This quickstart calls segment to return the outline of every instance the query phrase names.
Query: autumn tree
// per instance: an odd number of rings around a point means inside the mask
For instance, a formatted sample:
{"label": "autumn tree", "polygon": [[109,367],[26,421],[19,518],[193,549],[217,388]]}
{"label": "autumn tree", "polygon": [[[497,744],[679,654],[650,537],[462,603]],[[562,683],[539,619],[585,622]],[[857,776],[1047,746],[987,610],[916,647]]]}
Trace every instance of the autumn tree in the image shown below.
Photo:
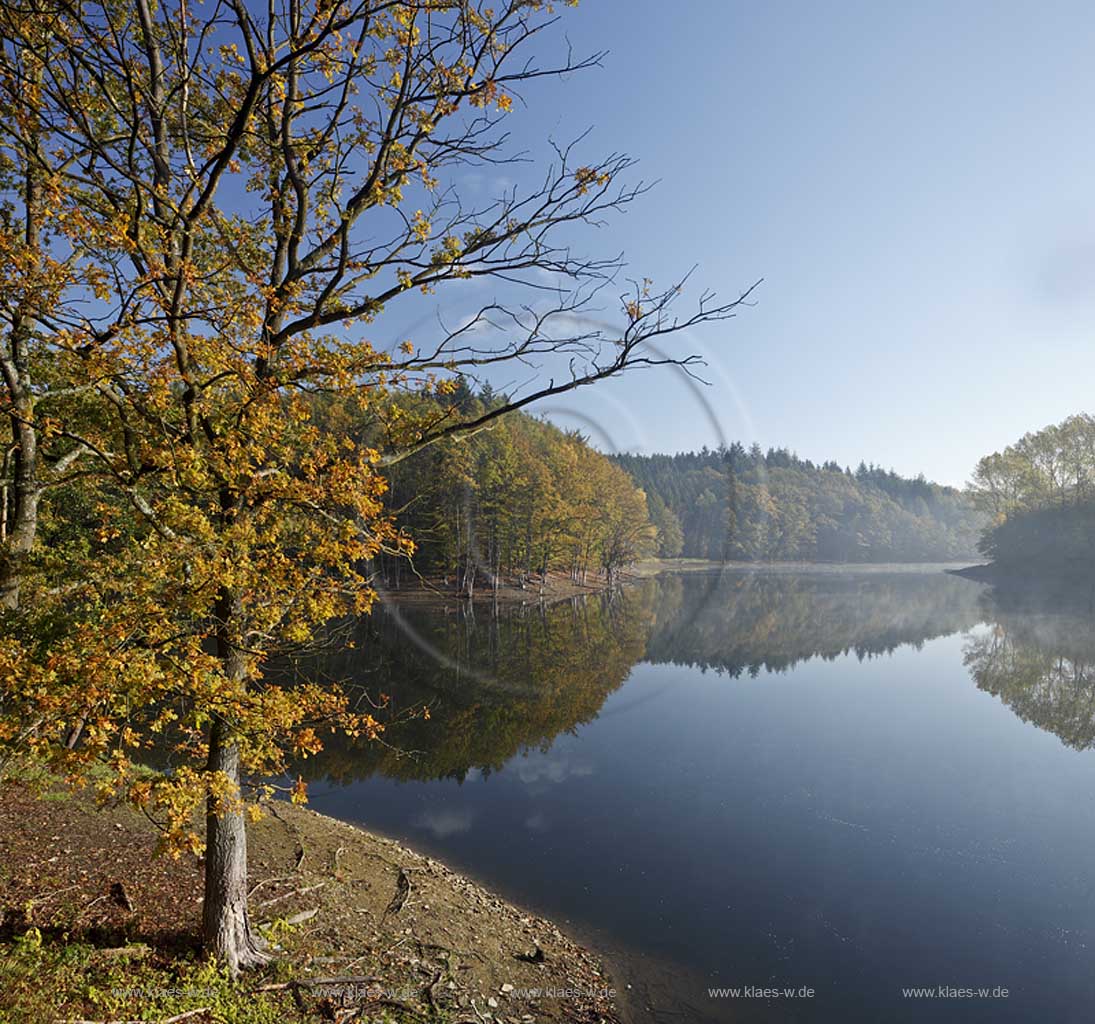
{"label": "autumn tree", "polygon": [[[578,580],[593,570],[599,580],[610,584],[621,567],[652,551],[654,530],[644,496],[627,474],[580,436],[520,413],[511,413],[506,419],[464,441],[445,440],[391,468],[391,507],[416,540],[415,567],[429,574],[456,579],[463,596],[473,596],[475,579],[480,577],[495,590],[506,577],[526,586],[535,573],[542,583],[547,571],[569,571]],[[468,414],[480,414],[494,399],[477,396],[467,399]],[[390,585],[398,585],[400,560],[386,558]],[[407,401],[423,416],[431,399],[418,395]]]}
{"label": "autumn tree", "polygon": [[1095,562],[1095,544],[1092,539],[1095,522],[1092,482],[1095,477],[1095,416],[1079,414],[1023,436],[1018,441],[979,460],[970,485],[976,500],[992,517],[979,545],[982,553],[1012,572],[1087,579]]}
{"label": "autumn tree", "polygon": [[[567,228],[595,224],[641,195],[643,186],[626,184],[627,156],[580,162],[573,146],[557,146],[537,185],[471,204],[457,190],[460,169],[509,159],[504,122],[523,84],[591,67],[598,58],[537,62],[555,15],[539,1],[506,0],[491,7],[462,0],[298,0],[135,3],[17,0],[0,9],[4,227],[16,286],[6,299],[5,413],[11,426],[8,494],[41,495],[33,445],[44,435],[58,448],[53,461],[76,460],[97,521],[68,559],[40,558],[36,605],[23,604],[3,636],[4,739],[61,760],[72,772],[97,759],[114,767],[106,793],[125,796],[162,821],[168,847],[205,850],[204,931],[207,949],[235,972],[266,959],[246,913],[246,780],[283,770],[288,755],[315,752],[332,726],[370,735],[379,727],[368,706],[336,687],[279,684],[268,673],[271,659],[307,643],[331,617],[367,611],[373,596],[365,568],[379,552],[409,550],[383,504],[385,468],[441,438],[465,436],[528,404],[635,368],[696,362],[690,354],[661,356],[644,343],[735,311],[704,296],[693,313],[676,319],[671,310],[680,288],[626,290],[615,328],[572,326],[621,269],[617,260],[584,259],[571,250]],[[381,415],[392,390],[452,391],[457,373],[475,376],[515,360],[561,368],[470,417],[457,405],[391,421],[378,447],[320,428],[315,408],[333,394]],[[528,302],[493,300],[454,327],[412,339],[387,337],[388,309],[475,279],[495,282],[504,296],[546,274],[556,285]],[[134,757],[160,734],[172,737],[180,767],[152,781],[133,771]],[[27,521],[5,564],[25,574],[36,526]],[[44,410],[51,395],[80,396],[80,414]],[[205,838],[191,834],[190,810],[205,802]],[[81,740],[70,748],[60,741],[78,724]]]}
{"label": "autumn tree", "polygon": [[970,487],[976,499],[999,522],[1018,512],[1027,512],[1046,507],[1082,503],[1090,499],[1095,471],[1095,418],[1086,413],[1067,417],[1063,422],[1026,434],[1015,443],[980,459],[974,471]]}

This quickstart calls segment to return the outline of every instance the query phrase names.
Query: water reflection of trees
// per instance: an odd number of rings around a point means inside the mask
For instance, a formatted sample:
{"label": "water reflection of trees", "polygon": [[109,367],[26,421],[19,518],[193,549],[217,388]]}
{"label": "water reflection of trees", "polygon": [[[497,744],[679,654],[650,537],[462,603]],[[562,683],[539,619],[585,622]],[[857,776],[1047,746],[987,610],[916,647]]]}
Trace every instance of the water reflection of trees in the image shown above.
{"label": "water reflection of trees", "polygon": [[1079,750],[1095,746],[1095,618],[1073,611],[1018,611],[988,604],[991,626],[967,639],[963,660],[979,688],[998,697],[1022,720],[1054,733],[1067,745]]}
{"label": "water reflection of trees", "polygon": [[847,574],[822,573],[777,575],[733,573],[696,577],[669,577],[663,582],[656,623],[647,644],[647,660],[693,666],[735,676],[788,669],[811,656],[831,660],[850,653],[861,659],[889,653],[905,644],[918,645],[933,638],[969,628],[981,619],[977,585],[943,574]]}
{"label": "water reflection of trees", "polygon": [[[644,582],[611,596],[585,598],[548,607],[502,607],[495,616],[482,611],[406,609],[397,614],[381,611],[360,624],[353,650],[311,667],[373,695],[390,694],[388,744],[332,744],[319,758],[303,763],[305,774],[348,781],[378,773],[398,779],[463,778],[471,768],[489,774],[523,751],[547,748],[559,733],[572,731],[595,718],[604,702],[641,660],[691,665],[735,676],[788,668],[808,657],[834,658],[850,652],[863,659],[970,627],[981,619],[977,585],[940,574],[826,574],[806,575],[741,574],[672,576]],[[405,710],[429,704],[430,718],[398,722]]]}
{"label": "water reflection of trees", "polygon": [[[331,744],[310,766],[310,773],[347,781],[377,773],[399,779],[462,778],[473,768],[487,775],[524,750],[548,748],[555,737],[594,719],[609,694],[620,686],[643,655],[655,586],[650,583],[614,595],[582,598],[545,607],[502,607],[494,616],[477,610],[382,612],[363,622],[352,653],[324,663],[323,670],[367,691],[391,697],[383,715],[394,722],[382,743]],[[406,718],[406,711],[429,706],[429,718]]]}

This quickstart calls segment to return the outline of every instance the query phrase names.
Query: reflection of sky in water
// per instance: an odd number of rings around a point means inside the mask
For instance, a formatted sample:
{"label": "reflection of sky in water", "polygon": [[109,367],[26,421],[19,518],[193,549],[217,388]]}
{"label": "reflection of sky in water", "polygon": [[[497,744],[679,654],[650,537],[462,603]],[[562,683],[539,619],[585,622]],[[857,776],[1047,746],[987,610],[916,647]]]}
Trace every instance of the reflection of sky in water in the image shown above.
{"label": "reflection of sky in water", "polygon": [[[540,806],[542,796],[561,784],[579,781],[592,775],[596,769],[588,758],[578,758],[554,748],[547,752],[529,752],[518,757],[501,772],[486,780],[488,789],[496,789],[515,779],[519,781],[530,810],[521,823],[526,830],[543,833],[549,829],[550,817]],[[472,770],[455,793],[447,790],[428,799],[428,805],[410,821],[413,828],[427,832],[436,839],[443,840],[470,831],[479,816],[473,806],[478,804],[478,796],[464,791],[469,782],[483,781],[482,773]]]}
{"label": "reflection of sky in water", "polygon": [[561,783],[570,778],[582,778],[593,774],[595,768],[588,760],[580,761],[562,751],[552,751],[545,754],[539,753],[527,754],[516,761],[516,771],[519,778],[530,787],[530,792],[542,791],[545,783]]}
{"label": "reflection of sky in water", "polygon": [[418,828],[425,829],[439,839],[443,839],[471,830],[474,816],[470,811],[440,808],[424,811],[412,823]]}

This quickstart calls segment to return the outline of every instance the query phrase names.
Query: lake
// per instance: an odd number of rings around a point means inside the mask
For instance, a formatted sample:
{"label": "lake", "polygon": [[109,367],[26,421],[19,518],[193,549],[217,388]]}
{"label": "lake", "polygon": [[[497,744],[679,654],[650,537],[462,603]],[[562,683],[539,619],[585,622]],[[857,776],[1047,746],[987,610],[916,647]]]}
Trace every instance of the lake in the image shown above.
{"label": "lake", "polygon": [[[388,744],[337,745],[307,764],[314,809],[405,840],[564,925],[614,960],[636,1018],[655,1021],[1089,1020],[1095,1000],[1095,637],[1087,614],[1005,606],[978,584],[936,571],[736,572],[667,576],[554,606],[382,610],[360,625],[355,649],[324,663],[323,671],[390,698]],[[425,704],[431,718],[402,720],[404,710]]]}

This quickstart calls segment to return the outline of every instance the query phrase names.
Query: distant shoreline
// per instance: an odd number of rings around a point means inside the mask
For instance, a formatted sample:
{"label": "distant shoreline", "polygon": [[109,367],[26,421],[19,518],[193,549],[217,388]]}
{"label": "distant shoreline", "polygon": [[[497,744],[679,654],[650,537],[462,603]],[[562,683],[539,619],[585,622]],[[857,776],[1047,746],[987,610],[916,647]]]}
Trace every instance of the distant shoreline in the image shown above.
{"label": "distant shoreline", "polygon": [[994,563],[984,563],[963,568],[947,570],[950,574],[991,586],[998,597],[1010,603],[1045,603],[1092,606],[1095,602],[1095,575],[1078,569],[1070,572],[1048,572],[1034,567],[1004,566]]}
{"label": "distant shoreline", "polygon": [[1003,578],[998,569],[990,563],[972,565],[961,568],[946,570],[949,574],[983,583],[993,583],[998,582]]}
{"label": "distant shoreline", "polygon": [[749,572],[774,574],[781,573],[857,573],[918,574],[926,572],[959,572],[970,566],[970,562],[966,560],[939,562],[829,562],[789,561],[755,562],[734,561],[722,562],[687,559],[652,559],[638,564],[632,571],[633,575],[644,578],[658,575],[689,572]]}
{"label": "distant shoreline", "polygon": [[600,594],[616,587],[663,575],[718,573],[723,572],[769,574],[813,573],[898,574],[919,574],[927,572],[945,572],[961,576],[979,568],[966,561],[942,562],[889,562],[883,563],[851,562],[847,563],[791,561],[756,562],[653,558],[641,561],[617,573],[611,582],[599,577],[583,583],[575,582],[566,572],[549,573],[542,586],[538,577],[523,582],[506,578],[495,588],[488,584],[478,586],[469,600],[454,584],[438,577],[412,577],[411,581],[398,588],[376,586],[380,603],[401,606],[444,607],[455,605],[517,605],[550,604],[578,597]]}
{"label": "distant shoreline", "polygon": [[549,573],[542,586],[538,577],[521,584],[519,580],[502,579],[496,589],[489,584],[477,585],[470,599],[453,583],[437,577],[414,577],[405,585],[395,588],[376,586],[379,603],[400,606],[434,606],[497,604],[518,605],[545,603],[549,604],[576,597],[602,593],[613,585],[600,578],[584,584],[573,581],[567,573]]}
{"label": "distant shoreline", "polygon": [[949,573],[979,582],[1002,586],[1022,588],[1072,588],[1090,586],[1092,579],[1091,574],[1081,571],[1065,572],[1040,570],[1036,567],[1006,566],[995,563],[984,563],[956,569],[948,569]]}

